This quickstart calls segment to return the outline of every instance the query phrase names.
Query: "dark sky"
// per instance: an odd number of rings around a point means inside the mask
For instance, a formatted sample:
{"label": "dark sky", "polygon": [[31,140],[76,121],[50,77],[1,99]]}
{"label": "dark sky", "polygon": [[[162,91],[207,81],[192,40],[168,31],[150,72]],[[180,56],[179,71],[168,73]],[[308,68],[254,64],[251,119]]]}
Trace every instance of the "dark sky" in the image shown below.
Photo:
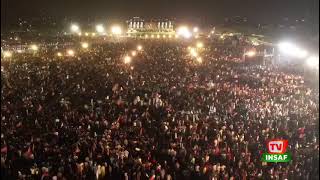
{"label": "dark sky", "polygon": [[313,2],[317,2],[317,8],[318,6],[318,0],[1,0],[1,17],[4,18],[5,1],[8,2],[7,10],[7,16],[10,21],[18,17],[22,17],[26,18],[34,16],[40,16],[42,12],[46,12],[50,15],[57,16],[105,17],[124,19],[132,16],[153,17],[175,17],[179,19],[187,20],[200,18],[209,21],[214,21],[223,19],[225,17],[238,15],[248,17],[248,20],[263,22],[270,22],[277,21],[283,17],[298,18],[310,16],[312,11]]}

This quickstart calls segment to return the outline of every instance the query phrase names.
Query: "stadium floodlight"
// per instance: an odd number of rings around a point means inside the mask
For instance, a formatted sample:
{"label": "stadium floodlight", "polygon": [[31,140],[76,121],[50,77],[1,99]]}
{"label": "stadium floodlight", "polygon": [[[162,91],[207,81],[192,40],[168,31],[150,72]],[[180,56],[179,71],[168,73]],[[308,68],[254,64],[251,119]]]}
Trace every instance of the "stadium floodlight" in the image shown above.
{"label": "stadium floodlight", "polygon": [[137,52],[135,51],[133,51],[131,52],[132,56],[136,56],[137,54]]}
{"label": "stadium floodlight", "polygon": [[293,57],[302,58],[306,58],[308,54],[309,53],[305,50],[301,49],[295,45],[291,43],[287,42],[282,42],[278,44],[278,47],[281,53],[283,53],[285,55]]}
{"label": "stadium floodlight", "polygon": [[198,27],[194,27],[193,30],[194,33],[196,33],[200,30],[199,29]]}
{"label": "stadium floodlight", "polygon": [[203,46],[204,46],[202,42],[198,42],[196,46],[198,47],[196,48],[203,48]]}
{"label": "stadium floodlight", "polygon": [[70,28],[71,32],[75,32],[73,33],[78,32],[80,31],[80,27],[78,25],[74,24],[72,24]]}
{"label": "stadium floodlight", "polygon": [[131,61],[131,57],[127,55],[126,57],[125,55],[124,62],[125,64],[129,64]]}
{"label": "stadium floodlight", "polygon": [[313,68],[319,68],[319,56],[313,56],[309,57],[306,61],[307,65]]}
{"label": "stadium floodlight", "polygon": [[116,25],[115,25],[111,27],[111,31],[113,33],[111,34],[118,35],[122,34],[122,30],[120,26]]}
{"label": "stadium floodlight", "polygon": [[141,45],[138,45],[137,48],[137,50],[141,51],[143,48]]}
{"label": "stadium floodlight", "polygon": [[39,47],[37,45],[33,44],[30,46],[30,49],[34,51],[38,51]]}
{"label": "stadium floodlight", "polygon": [[70,49],[68,50],[67,51],[67,55],[70,56],[74,56],[75,52],[71,49]]}
{"label": "stadium floodlight", "polygon": [[99,33],[104,33],[105,31],[104,26],[102,24],[98,24],[97,26],[96,24],[96,31]]}
{"label": "stadium floodlight", "polygon": [[81,45],[83,49],[87,49],[89,46],[90,45],[86,42],[82,42],[84,43],[81,43]]}
{"label": "stadium floodlight", "polygon": [[178,28],[177,35],[181,36],[187,39],[191,38],[192,34],[187,26],[182,26]]}
{"label": "stadium floodlight", "polygon": [[11,58],[12,56],[12,52],[8,51],[3,51],[3,57],[6,58]]}
{"label": "stadium floodlight", "polygon": [[245,53],[246,56],[251,57],[255,56],[256,54],[256,52],[254,51],[249,51]]}

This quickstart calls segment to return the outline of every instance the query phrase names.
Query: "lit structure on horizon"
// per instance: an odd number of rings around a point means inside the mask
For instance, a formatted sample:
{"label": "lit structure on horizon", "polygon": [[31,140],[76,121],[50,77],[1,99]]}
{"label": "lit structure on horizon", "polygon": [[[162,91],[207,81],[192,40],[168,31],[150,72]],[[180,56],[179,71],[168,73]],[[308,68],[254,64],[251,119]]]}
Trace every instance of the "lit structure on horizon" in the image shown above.
{"label": "lit structure on horizon", "polygon": [[170,36],[174,35],[174,23],[172,20],[166,19],[154,19],[146,20],[142,18],[138,17],[134,17],[127,21],[127,29],[128,37],[141,37],[146,39],[150,37],[152,38],[160,36],[159,38],[161,37],[166,38]]}

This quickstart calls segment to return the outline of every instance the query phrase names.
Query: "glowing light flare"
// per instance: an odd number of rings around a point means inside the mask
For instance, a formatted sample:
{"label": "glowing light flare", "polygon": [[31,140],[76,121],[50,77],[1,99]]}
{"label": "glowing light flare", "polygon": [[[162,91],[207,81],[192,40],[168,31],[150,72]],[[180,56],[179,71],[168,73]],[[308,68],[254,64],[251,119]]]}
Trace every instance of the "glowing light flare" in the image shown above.
{"label": "glowing light flare", "polygon": [[142,51],[143,47],[140,45],[138,45],[137,48],[138,51]]}
{"label": "glowing light flare", "polygon": [[191,56],[195,57],[199,56],[198,55],[197,51],[193,48],[191,48],[190,51]]}
{"label": "glowing light flare", "polygon": [[118,35],[122,34],[122,30],[120,26],[116,25],[115,25],[111,27],[111,31],[113,33],[111,34]]}
{"label": "glowing light flare", "polygon": [[196,44],[197,48],[203,48],[204,46],[202,42],[199,42]]}
{"label": "glowing light flare", "polygon": [[58,57],[62,57],[62,53],[60,52],[58,52],[57,55]]}
{"label": "glowing light flare", "polygon": [[38,51],[39,47],[37,45],[33,44],[34,45],[30,45],[30,49],[34,51]]}
{"label": "glowing light flare", "polygon": [[158,40],[160,37],[160,35],[157,35]]}
{"label": "glowing light flare", "polygon": [[131,63],[132,58],[129,56],[125,56],[124,59],[124,63],[127,64]]}
{"label": "glowing light flare", "polygon": [[11,58],[12,56],[12,52],[8,51],[4,51],[3,53],[3,57],[6,58]]}
{"label": "glowing light flare", "polygon": [[75,54],[75,53],[72,49],[68,49],[70,50],[67,50],[67,55],[70,56],[74,56]]}
{"label": "glowing light flare", "polygon": [[131,54],[132,56],[136,56],[137,54],[137,52],[136,51],[132,51]]}
{"label": "glowing light flare", "polygon": [[97,26],[96,24],[96,31],[99,33],[104,33],[105,31],[104,26],[102,24],[98,24]]}
{"label": "glowing light flare", "polygon": [[309,57],[306,61],[306,64],[310,67],[315,68],[319,68],[319,56],[313,56]]}
{"label": "glowing light flare", "polygon": [[187,26],[183,26],[179,28],[178,27],[177,35],[180,36],[181,36],[187,39],[191,38],[192,34]]}
{"label": "glowing light flare", "polygon": [[148,38],[150,37],[147,35],[145,35],[146,40]]}
{"label": "glowing light flare", "polygon": [[196,33],[200,30],[199,29],[198,27],[194,27],[193,30],[194,33]]}
{"label": "glowing light flare", "polygon": [[87,49],[89,46],[89,44],[87,42],[83,42],[82,44],[81,42],[81,46],[83,49]]}
{"label": "glowing light flare", "polygon": [[305,58],[308,54],[309,53],[305,50],[301,49],[293,44],[288,42],[283,42],[278,44],[278,47],[281,53],[283,53],[285,55],[293,57],[301,58]]}
{"label": "glowing light flare", "polygon": [[256,55],[256,52],[254,51],[249,51],[244,54],[247,56],[252,57]]}
{"label": "glowing light flare", "polygon": [[74,32],[79,32],[80,31],[80,27],[78,25],[74,24],[72,24],[70,28],[71,31]]}
{"label": "glowing light flare", "polygon": [[92,33],[92,37],[96,36],[96,33]]}

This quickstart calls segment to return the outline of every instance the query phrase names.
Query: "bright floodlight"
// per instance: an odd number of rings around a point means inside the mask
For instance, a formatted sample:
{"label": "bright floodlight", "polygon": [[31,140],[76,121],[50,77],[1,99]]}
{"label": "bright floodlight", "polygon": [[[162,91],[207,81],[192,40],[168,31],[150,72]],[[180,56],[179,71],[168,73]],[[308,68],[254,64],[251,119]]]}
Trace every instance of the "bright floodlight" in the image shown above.
{"label": "bright floodlight", "polygon": [[97,33],[92,33],[92,37],[94,37],[96,34]]}
{"label": "bright floodlight", "polygon": [[172,38],[172,35],[169,35],[169,38]]}
{"label": "bright floodlight", "polygon": [[131,57],[129,56],[125,56],[124,61],[125,64],[127,64],[131,62]]}
{"label": "bright floodlight", "polygon": [[37,51],[39,49],[37,45],[34,44],[30,46],[30,49],[34,51]]}
{"label": "bright floodlight", "polygon": [[85,36],[89,36],[89,32],[88,34],[86,31]]}
{"label": "bright floodlight", "polygon": [[118,35],[122,34],[122,30],[120,26],[112,26],[111,30],[112,34]]}
{"label": "bright floodlight", "polygon": [[198,47],[196,48],[203,48],[203,46],[204,46],[202,42],[198,42],[196,46]]}
{"label": "bright floodlight", "polygon": [[158,40],[160,37],[160,35],[157,35]]}
{"label": "bright floodlight", "polygon": [[189,27],[183,26],[179,28],[178,29],[177,33],[180,37],[181,36],[188,39],[188,37],[189,39],[192,35],[189,29],[187,28]]}
{"label": "bright floodlight", "polygon": [[85,42],[84,42],[81,44],[82,48],[87,49],[89,46],[89,44]]}
{"label": "bright floodlight", "polygon": [[308,52],[302,49],[301,49],[293,44],[288,42],[283,42],[278,44],[279,49],[281,52],[282,53],[289,56],[300,58],[305,58],[308,54]]}
{"label": "bright floodlight", "polygon": [[102,24],[98,24],[97,26],[96,24],[96,31],[99,33],[104,33],[105,31],[105,30]]}
{"label": "bright floodlight", "polygon": [[133,51],[131,52],[132,56],[136,56],[137,52],[135,51]]}
{"label": "bright floodlight", "polygon": [[318,68],[319,66],[319,56],[312,56],[308,58],[306,62],[308,66],[315,68]]}
{"label": "bright floodlight", "polygon": [[70,28],[72,32],[79,32],[80,29],[78,25],[74,24],[72,24]]}
{"label": "bright floodlight", "polygon": [[70,56],[74,56],[74,54],[75,54],[73,50],[69,49],[71,50],[67,50],[67,54]]}
{"label": "bright floodlight", "polygon": [[254,51],[249,51],[244,54],[250,57],[252,57],[256,55],[256,52]]}
{"label": "bright floodlight", "polygon": [[61,51],[60,53],[59,51],[57,54],[58,57],[61,57],[62,55]]}
{"label": "bright floodlight", "polygon": [[4,59],[5,58],[9,58],[12,57],[12,53],[9,51],[4,51],[3,54]]}
{"label": "bright floodlight", "polygon": [[146,35],[145,34],[145,38],[148,38],[150,36]]}
{"label": "bright floodlight", "polygon": [[138,45],[137,48],[137,50],[141,51],[142,50],[142,46],[140,45]]}

